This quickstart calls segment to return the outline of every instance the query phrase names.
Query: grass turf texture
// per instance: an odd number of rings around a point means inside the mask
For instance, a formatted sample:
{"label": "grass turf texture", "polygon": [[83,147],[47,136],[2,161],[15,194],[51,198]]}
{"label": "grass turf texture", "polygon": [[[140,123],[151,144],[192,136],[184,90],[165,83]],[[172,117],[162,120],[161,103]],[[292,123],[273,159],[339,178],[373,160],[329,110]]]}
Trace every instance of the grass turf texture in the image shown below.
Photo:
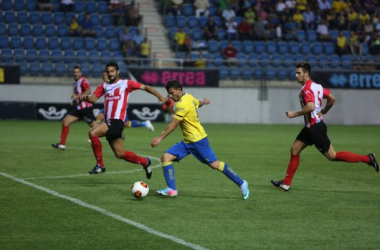
{"label": "grass turf texture", "polygon": [[[290,191],[286,193],[270,185],[270,179],[283,179],[288,162],[290,147],[302,126],[205,124],[211,145],[219,159],[231,165],[238,174],[249,182],[251,196],[248,201],[241,200],[240,190],[222,174],[198,162],[191,155],[178,163],[174,163],[179,194],[176,198],[161,197],[155,194],[156,190],[166,186],[160,166],[154,170],[152,180],[146,180],[144,171],[115,174],[110,172],[140,169],[140,167],[115,158],[106,140],[102,140],[107,173],[96,176],[87,175],[68,178],[24,179],[32,183],[80,200],[191,243],[211,249],[378,249],[380,240],[380,198],[380,176],[373,168],[363,164],[350,164],[339,162],[329,162],[312,146],[302,152],[299,168]],[[187,247],[149,233],[94,211],[7,178],[0,176],[0,249],[187,249]],[[71,125],[65,152],[52,148],[50,144],[59,141],[61,126],[60,122],[0,121],[0,171],[18,178],[65,176],[86,174],[95,164],[91,147],[87,140],[88,127],[83,121]],[[362,155],[374,151],[380,156],[380,139],[379,126],[337,126],[329,125],[329,136],[337,151],[352,151]],[[166,125],[156,123],[156,132],[152,133],[143,128],[125,129],[125,148],[134,152],[159,158],[168,147],[182,139],[179,128],[154,149],[150,147],[150,141],[162,131]],[[140,180],[147,181],[151,193],[143,200],[135,200],[130,193],[131,184]],[[158,161],[154,160],[152,165],[159,165]]]}

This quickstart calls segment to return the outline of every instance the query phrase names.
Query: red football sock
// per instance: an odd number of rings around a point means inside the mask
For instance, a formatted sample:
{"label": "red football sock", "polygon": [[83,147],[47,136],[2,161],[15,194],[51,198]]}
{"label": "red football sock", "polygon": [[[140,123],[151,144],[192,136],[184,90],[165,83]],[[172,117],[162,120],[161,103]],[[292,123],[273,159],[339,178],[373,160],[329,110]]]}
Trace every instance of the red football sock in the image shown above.
{"label": "red football sock", "polygon": [[126,151],[125,150],[123,159],[124,159],[129,162],[142,165],[142,166],[146,166],[147,162],[147,159],[143,157],[141,157],[130,151]]}
{"label": "red football sock", "polygon": [[100,140],[99,137],[95,136],[94,137],[90,137],[92,149],[93,149],[94,155],[96,159],[97,163],[98,164],[103,167],[104,167],[103,159],[102,154],[102,145]]}
{"label": "red football sock", "polygon": [[299,165],[300,157],[300,155],[295,155],[291,154],[291,158],[288,165],[285,179],[283,180],[284,184],[289,185],[290,185],[295,174]]}
{"label": "red football sock", "polygon": [[60,143],[61,145],[65,145],[66,144],[66,140],[69,132],[69,126],[66,126],[62,125],[61,137],[61,141]]}
{"label": "red football sock", "polygon": [[351,163],[364,162],[368,164],[370,160],[368,156],[366,155],[358,155],[351,152],[347,152],[343,151],[341,152],[337,152],[336,155],[335,160],[338,161],[342,161]]}

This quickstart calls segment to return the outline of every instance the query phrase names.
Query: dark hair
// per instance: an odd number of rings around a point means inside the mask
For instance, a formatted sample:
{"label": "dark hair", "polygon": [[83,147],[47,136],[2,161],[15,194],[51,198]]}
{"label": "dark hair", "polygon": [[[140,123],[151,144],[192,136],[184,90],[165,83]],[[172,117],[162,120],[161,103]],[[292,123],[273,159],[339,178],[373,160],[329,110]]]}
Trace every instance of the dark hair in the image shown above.
{"label": "dark hair", "polygon": [[119,67],[117,63],[113,62],[109,62],[106,66],[106,70],[108,66],[109,67],[115,67],[116,70],[119,70]]}
{"label": "dark hair", "polygon": [[181,89],[182,91],[182,87],[181,83],[176,80],[169,80],[166,85],[165,87],[167,91],[171,88],[177,89]]}
{"label": "dark hair", "polygon": [[73,67],[73,71],[75,69],[79,69],[81,72],[81,67],[77,65]]}
{"label": "dark hair", "polygon": [[308,72],[310,76],[311,71],[311,67],[309,63],[305,62],[301,62],[297,64],[296,67],[297,68],[302,68],[303,72]]}

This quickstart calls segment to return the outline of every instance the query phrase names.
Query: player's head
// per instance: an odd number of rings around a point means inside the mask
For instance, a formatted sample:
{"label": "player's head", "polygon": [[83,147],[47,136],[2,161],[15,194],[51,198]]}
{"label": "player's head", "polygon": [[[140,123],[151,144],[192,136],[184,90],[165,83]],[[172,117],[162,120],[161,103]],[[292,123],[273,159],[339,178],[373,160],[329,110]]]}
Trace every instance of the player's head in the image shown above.
{"label": "player's head", "polygon": [[73,76],[76,81],[80,79],[82,76],[82,72],[80,67],[78,66],[74,66],[73,69]]}
{"label": "player's head", "polygon": [[110,83],[114,83],[119,77],[119,68],[117,63],[111,62],[107,64],[106,67],[105,71],[107,72],[107,76]]}
{"label": "player's head", "polygon": [[175,80],[171,80],[169,81],[168,81],[165,87],[171,99],[175,102],[176,102],[180,99],[183,94],[182,86],[181,83]]}
{"label": "player's head", "polygon": [[102,78],[104,82],[109,82],[108,75],[106,70],[105,69],[102,73]]}
{"label": "player's head", "polygon": [[296,79],[298,83],[304,83],[305,81],[310,79],[311,67],[309,63],[305,62],[301,62],[296,65]]}

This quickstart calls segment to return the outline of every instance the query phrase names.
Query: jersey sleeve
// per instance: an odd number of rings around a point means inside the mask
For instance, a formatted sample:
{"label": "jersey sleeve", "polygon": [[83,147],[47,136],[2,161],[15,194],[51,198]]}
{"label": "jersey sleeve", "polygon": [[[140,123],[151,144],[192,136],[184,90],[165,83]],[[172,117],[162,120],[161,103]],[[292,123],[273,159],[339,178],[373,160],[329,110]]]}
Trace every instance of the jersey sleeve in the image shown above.
{"label": "jersey sleeve", "polygon": [[309,102],[311,102],[315,103],[315,99],[314,92],[310,89],[304,89],[302,92],[302,94],[304,101],[305,104]]}
{"label": "jersey sleeve", "polygon": [[330,90],[323,88],[323,98],[326,99],[327,99],[327,98],[330,94]]}
{"label": "jersey sleeve", "polygon": [[130,80],[128,80],[128,88],[130,91],[134,91],[135,90],[140,89],[140,88],[142,84],[138,82]]}
{"label": "jersey sleeve", "polygon": [[104,93],[104,83],[103,83],[99,85],[94,92],[94,95],[98,98],[100,98]]}
{"label": "jersey sleeve", "polygon": [[188,103],[186,101],[182,100],[181,102],[177,102],[176,107],[175,105],[175,109],[174,118],[176,118],[178,120],[182,121],[186,115],[189,109]]}
{"label": "jersey sleeve", "polygon": [[87,79],[83,78],[83,79],[81,83],[81,87],[84,89],[90,89],[91,88]]}

